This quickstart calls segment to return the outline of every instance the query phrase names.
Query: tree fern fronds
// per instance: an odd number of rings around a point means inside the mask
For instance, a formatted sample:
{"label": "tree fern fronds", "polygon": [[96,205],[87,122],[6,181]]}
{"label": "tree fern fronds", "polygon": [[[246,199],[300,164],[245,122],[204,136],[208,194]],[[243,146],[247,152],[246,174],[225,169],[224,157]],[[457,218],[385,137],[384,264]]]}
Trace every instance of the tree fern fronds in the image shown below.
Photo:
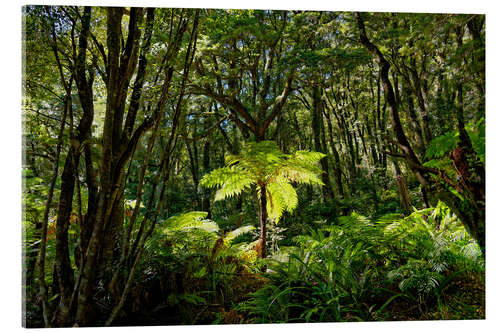
{"label": "tree fern fronds", "polygon": [[276,182],[272,183],[267,186],[268,196],[270,199],[268,202],[268,207],[269,217],[274,219],[276,223],[279,221],[284,211],[292,212],[297,207],[298,201],[298,197],[296,191],[290,183],[284,181],[282,182]]}
{"label": "tree fern fronds", "polygon": [[217,191],[214,200],[217,201],[221,200],[238,195],[246,189],[250,188],[251,185],[255,183],[252,179],[251,179],[244,176],[240,177],[233,177],[233,182],[228,182],[223,184],[221,188]]}
{"label": "tree fern fronds", "polygon": [[196,211],[192,211],[187,213],[173,216],[164,221],[163,222],[163,230],[164,232],[180,230],[186,230],[196,228],[211,233],[217,233],[219,230],[217,223],[213,221],[205,219],[208,214],[207,212]]}
{"label": "tree fern fronds", "polygon": [[288,161],[281,166],[274,177],[283,177],[288,179],[293,182],[311,185],[324,185],[320,177],[322,170],[318,168],[314,167],[308,167],[308,168],[298,165],[293,165],[293,161]]}
{"label": "tree fern fronds", "polygon": [[256,227],[249,225],[245,225],[247,226],[242,226],[238,228],[227,233],[224,238],[226,242],[230,242],[237,237],[243,234],[248,233],[256,229],[254,228]]}
{"label": "tree fern fronds", "polygon": [[290,159],[292,160],[301,161],[308,165],[314,164],[319,162],[319,161],[327,155],[324,154],[319,152],[301,151],[296,151]]}
{"label": "tree fern fronds", "polygon": [[221,200],[238,194],[254,185],[259,199],[260,237],[262,241],[260,256],[266,257],[266,230],[263,226],[270,220],[278,222],[285,211],[293,212],[298,203],[297,194],[291,182],[323,185],[320,176],[322,171],[316,164],[325,155],[320,153],[300,151],[292,155],[282,153],[274,141],[249,142],[243,149],[241,155],[231,155],[226,158],[226,166],[211,172],[203,177],[200,183],[201,186],[211,188],[220,187],[216,193],[215,200]]}
{"label": "tree fern fronds", "polygon": [[237,166],[227,166],[222,168],[216,169],[209,173],[203,176],[200,182],[200,185],[207,188],[213,188],[221,186],[228,183],[235,183],[236,186],[245,186],[249,182],[254,181],[252,173],[248,171],[244,170]]}
{"label": "tree fern fronds", "polygon": [[465,257],[469,259],[476,260],[481,257],[481,252],[477,242],[470,242],[462,248],[461,252]]}

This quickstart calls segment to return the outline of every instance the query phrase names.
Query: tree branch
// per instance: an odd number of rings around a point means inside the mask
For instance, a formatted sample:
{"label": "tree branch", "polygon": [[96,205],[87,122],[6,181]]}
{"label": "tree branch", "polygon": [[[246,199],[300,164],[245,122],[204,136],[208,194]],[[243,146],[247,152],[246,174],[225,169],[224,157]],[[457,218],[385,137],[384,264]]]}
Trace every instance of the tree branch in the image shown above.
{"label": "tree branch", "polygon": [[285,86],[282,93],[278,98],[276,103],[273,108],[272,112],[270,114],[259,129],[259,132],[264,131],[277,116],[281,111],[284,105],[291,90],[291,86],[294,76],[291,72],[288,76]]}

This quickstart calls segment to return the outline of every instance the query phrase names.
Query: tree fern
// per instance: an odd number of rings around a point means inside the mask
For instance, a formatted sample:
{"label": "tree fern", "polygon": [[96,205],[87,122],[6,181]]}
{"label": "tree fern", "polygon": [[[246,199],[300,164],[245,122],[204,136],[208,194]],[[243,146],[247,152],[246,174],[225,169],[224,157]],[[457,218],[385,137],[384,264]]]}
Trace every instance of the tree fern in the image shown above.
{"label": "tree fern", "polygon": [[219,188],[215,196],[215,200],[222,200],[237,195],[246,190],[250,189],[252,185],[257,184],[266,185],[267,206],[269,217],[278,222],[284,211],[293,212],[298,203],[297,194],[291,183],[299,183],[323,185],[320,176],[321,170],[316,163],[326,155],[316,152],[298,151],[293,154],[285,154],[280,151],[275,143],[271,141],[263,141],[258,143],[252,142],[246,145],[241,155],[230,155],[226,157],[226,166],[215,170],[203,176],[200,185],[207,188]]}
{"label": "tree fern", "polygon": [[[218,188],[215,197],[216,201],[232,197],[239,194],[255,185],[259,201],[259,207],[261,219],[266,216],[277,223],[285,211],[292,213],[298,203],[298,196],[291,183],[298,183],[323,185],[320,176],[322,172],[318,165],[319,160],[326,155],[316,152],[298,151],[293,154],[286,154],[280,151],[275,142],[269,141],[247,143],[240,155],[230,155],[226,157],[226,166],[215,170],[203,176],[199,186],[210,188]],[[266,238],[264,225],[268,221],[261,221],[261,239],[263,243],[263,249],[262,256],[265,256],[265,242]],[[266,204],[264,204],[261,195],[265,195]]]}

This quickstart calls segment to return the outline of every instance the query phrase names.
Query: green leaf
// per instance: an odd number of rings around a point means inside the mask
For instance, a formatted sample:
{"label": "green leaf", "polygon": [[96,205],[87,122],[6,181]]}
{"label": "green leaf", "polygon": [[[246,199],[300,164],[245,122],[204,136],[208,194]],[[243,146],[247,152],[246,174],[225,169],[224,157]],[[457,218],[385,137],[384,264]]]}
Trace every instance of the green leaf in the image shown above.
{"label": "green leaf", "polygon": [[441,157],[452,150],[457,146],[459,139],[459,135],[458,131],[450,131],[445,134],[435,138],[430,142],[429,146],[426,151],[425,156],[427,158],[437,158]]}

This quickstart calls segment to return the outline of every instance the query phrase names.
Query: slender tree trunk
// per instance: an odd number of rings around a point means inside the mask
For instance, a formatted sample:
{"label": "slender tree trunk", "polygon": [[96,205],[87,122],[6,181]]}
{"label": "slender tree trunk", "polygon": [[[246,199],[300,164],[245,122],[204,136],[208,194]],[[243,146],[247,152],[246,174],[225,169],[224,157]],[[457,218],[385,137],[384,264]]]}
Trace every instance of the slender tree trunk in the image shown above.
{"label": "slender tree trunk", "polygon": [[[312,92],[312,126],[314,142],[314,150],[318,152],[325,153],[324,147],[321,142],[322,128],[322,123],[323,119],[322,112],[321,88],[319,86],[315,85]],[[323,202],[327,202],[334,196],[333,194],[332,187],[330,181],[328,165],[328,161],[326,157],[325,157],[320,160],[321,167],[323,171],[322,176],[322,180],[325,185],[326,186],[322,186]]]}
{"label": "slender tree trunk", "polygon": [[[206,174],[210,171],[210,140],[211,139],[207,138],[203,146],[203,161],[202,165],[203,169],[203,173]],[[208,213],[207,218],[211,218],[210,203],[209,193],[210,193],[208,189],[203,189],[202,196],[202,210]]]}
{"label": "slender tree trunk", "polygon": [[[325,174],[323,181],[327,180],[324,187],[327,187],[327,192],[331,199],[335,199],[335,192],[333,188],[333,185],[330,179],[330,165],[331,160],[326,156],[323,158],[325,161],[323,167],[327,168]],[[320,124],[321,134],[320,138],[321,146],[321,152],[325,153],[325,155],[328,155],[328,152],[326,140],[326,133],[324,121],[323,117],[324,113],[324,104],[322,100],[321,104],[320,117]]]}
{"label": "slender tree trunk", "polygon": [[429,125],[429,114],[424,97],[422,89],[422,81],[417,72],[415,65],[415,61],[413,58],[413,65],[410,69],[410,74],[413,84],[414,93],[415,93],[420,111],[422,120],[423,137],[425,145],[428,146],[431,140],[432,140],[432,136]]}
{"label": "slender tree trunk", "polygon": [[60,298],[59,307],[59,312],[57,321],[59,326],[66,326],[70,324],[69,317],[71,308],[70,301],[74,280],[74,273],[70,263],[68,241],[68,232],[72,208],[75,180],[75,172],[79,159],[78,148],[72,146],[67,155],[61,179],[61,188],[58,205],[58,211],[56,227],[56,258],[55,260],[58,278]]}
{"label": "slender tree trunk", "polygon": [[334,139],[333,128],[330,115],[330,111],[328,109],[324,109],[324,114],[327,122],[328,134],[330,146],[334,160],[333,165],[333,169],[334,177],[336,181],[336,187],[341,198],[344,198],[344,193],[342,181],[342,174],[340,157],[337,149],[335,143]]}
{"label": "slender tree trunk", "polygon": [[[50,185],[42,222],[41,241],[38,262],[38,278],[40,290],[40,296],[42,304],[42,310],[45,327],[50,327],[48,302],[47,295],[47,288],[45,280],[45,262],[46,254],[47,232],[48,220],[54,192],[55,185],[58,177],[59,169],[59,159],[63,141],[63,136],[68,110],[71,106],[71,94],[67,94],[65,100],[63,115],[61,121],[61,126],[58,135],[58,141],[56,151],[54,173]],[[71,77],[69,87],[71,87],[72,81]]]}
{"label": "slender tree trunk", "polygon": [[[80,149],[90,136],[93,117],[93,111],[91,86],[93,82],[92,70],[89,77],[86,76],[86,60],[87,42],[90,26],[91,7],[85,7],[84,12],[81,18],[82,26],[78,42],[78,53],[75,60],[75,73],[74,77],[77,85],[83,111],[83,115],[77,129],[76,137],[73,137],[72,128],[70,130],[70,137],[71,145],[65,163],[61,179],[61,189],[58,208],[56,231],[56,256],[55,263],[57,274],[60,295],[58,312],[55,316],[55,320],[59,326],[66,326],[70,325],[71,318],[71,296],[73,288],[74,274],[70,263],[68,241],[68,232],[72,207],[75,182],[80,155]],[[71,122],[73,117],[70,109]]]}
{"label": "slender tree trunk", "polygon": [[[123,174],[120,184],[116,184],[119,188],[118,193],[112,208],[111,209],[110,218],[104,229],[99,261],[99,270],[105,281],[110,279],[112,275],[114,266],[115,266],[114,262],[119,259],[119,251],[121,248],[121,242],[123,237],[124,203],[124,198],[125,178]],[[123,170],[122,173],[126,173]]]}
{"label": "slender tree trunk", "polygon": [[78,260],[78,265],[80,272],[83,268],[83,264],[86,256],[85,255],[92,232],[97,210],[97,197],[98,191],[96,183],[96,177],[94,168],[92,164],[92,153],[89,145],[86,145],[84,150],[85,158],[85,170],[87,190],[87,212],[81,225],[79,245],[78,243],[79,251],[81,256]]}
{"label": "slender tree trunk", "polygon": [[398,162],[394,159],[393,161],[395,173],[396,182],[397,182],[401,208],[405,213],[407,215],[411,213],[411,205],[407,187],[406,180],[400,169]]}
{"label": "slender tree trunk", "polygon": [[[184,134],[183,136],[190,163],[189,165],[193,182],[193,187],[195,199],[195,203],[196,207],[202,206],[202,199],[199,193],[198,194],[199,182],[198,157],[197,141],[196,134],[194,134],[192,139],[190,140]],[[189,141],[193,141],[192,142],[192,147],[191,145]]]}
{"label": "slender tree trunk", "polygon": [[259,258],[264,258],[267,256],[266,247],[266,241],[267,237],[266,232],[266,225],[268,217],[267,208],[267,192],[265,184],[260,184],[259,187],[260,194],[259,199],[259,214],[260,230],[260,234],[259,241],[256,248]]}
{"label": "slender tree trunk", "polygon": [[425,146],[422,131],[416,112],[415,112],[413,96],[411,95],[411,91],[409,87],[404,88],[405,97],[407,98],[408,108],[408,114],[410,117],[414,135],[416,140],[416,144],[415,146],[417,151],[420,158],[423,159],[425,152]]}

